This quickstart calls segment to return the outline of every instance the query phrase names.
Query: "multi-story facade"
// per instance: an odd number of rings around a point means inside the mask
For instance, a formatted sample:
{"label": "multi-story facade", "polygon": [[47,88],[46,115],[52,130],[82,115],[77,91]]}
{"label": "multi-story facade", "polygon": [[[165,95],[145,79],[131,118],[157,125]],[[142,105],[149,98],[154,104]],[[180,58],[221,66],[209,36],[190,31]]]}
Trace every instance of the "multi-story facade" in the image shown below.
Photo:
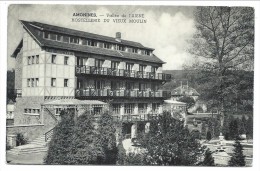
{"label": "multi-story facade", "polygon": [[[117,32],[115,38],[65,28],[36,22],[20,21],[23,26],[23,38],[14,52],[12,56],[16,58],[15,87],[17,89],[16,116],[14,121],[14,125],[44,125],[46,128],[44,132],[52,126],[46,127],[46,125],[52,125],[52,123],[47,123],[41,106],[48,101],[60,99],[97,100],[108,103],[112,114],[126,123],[126,133],[131,133],[131,125],[135,124],[133,129],[138,127],[135,123],[131,122],[133,118],[144,118],[149,114],[158,114],[163,112],[163,100],[170,98],[170,92],[161,90],[161,85],[171,79],[171,75],[162,73],[162,65],[165,63],[153,54],[154,49],[146,47],[139,43],[121,39],[121,33]],[[58,113],[59,109],[54,109],[48,112]],[[96,111],[98,114],[98,107]]]}

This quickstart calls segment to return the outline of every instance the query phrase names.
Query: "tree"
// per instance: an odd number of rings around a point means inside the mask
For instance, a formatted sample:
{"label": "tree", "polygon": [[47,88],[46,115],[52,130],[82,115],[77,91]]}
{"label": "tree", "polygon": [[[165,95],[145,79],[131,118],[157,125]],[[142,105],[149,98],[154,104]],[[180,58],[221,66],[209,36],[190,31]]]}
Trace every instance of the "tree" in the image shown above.
{"label": "tree", "polygon": [[116,130],[114,125],[112,116],[107,113],[109,112],[104,112],[106,113],[102,114],[98,123],[98,129],[99,139],[101,143],[104,153],[104,161],[101,163],[107,165],[113,164],[116,164],[117,158],[117,154],[118,152],[116,144],[116,138],[115,134]]}
{"label": "tree", "polygon": [[246,134],[248,138],[253,138],[253,118],[250,114],[246,122]]}
{"label": "tree", "polygon": [[222,115],[222,120],[221,125],[223,128],[223,121],[225,114],[226,106],[231,99],[235,99],[239,91],[239,85],[234,83],[232,75],[234,70],[241,69],[245,69],[252,70],[254,58],[254,9],[246,7],[197,7],[194,14],[196,30],[197,30],[191,42],[191,47],[189,51],[196,59],[195,63],[192,67],[202,73],[203,77],[200,81],[204,85],[208,98],[211,98],[212,104],[218,107]]}
{"label": "tree", "polygon": [[126,150],[124,148],[122,143],[122,139],[120,139],[119,142],[117,149],[118,148],[117,163],[117,165],[124,165],[125,163],[126,154]]}
{"label": "tree", "polygon": [[72,148],[71,148],[69,156],[71,157],[71,160],[69,164],[76,164],[80,165],[89,164],[102,164],[105,159],[105,156],[100,138],[96,129],[95,130],[94,119],[89,112],[85,112],[85,113],[79,116],[76,121],[74,129],[74,135],[72,135],[73,140],[72,143]]}
{"label": "tree", "polygon": [[201,135],[204,139],[206,136],[206,126],[205,121],[202,121],[201,131]]}
{"label": "tree", "polygon": [[209,131],[207,131],[206,138],[209,142],[212,138],[211,132]]}
{"label": "tree", "polygon": [[127,154],[126,155],[124,165],[145,165],[144,156],[142,153],[138,153],[130,152]]}
{"label": "tree", "polygon": [[188,96],[184,96],[182,97],[178,100],[187,104],[187,108],[189,109],[191,107],[195,104],[195,102],[193,98]]}
{"label": "tree", "polygon": [[237,119],[233,119],[233,121],[232,119],[229,125],[229,134],[231,139],[237,139],[239,136],[238,124],[238,120]]}
{"label": "tree", "polygon": [[149,165],[181,165],[188,166],[197,164],[197,163],[203,152],[204,146],[203,148],[197,139],[190,133],[187,127],[184,127],[183,122],[180,121],[173,118],[169,112],[164,112],[159,118],[151,121],[150,126],[150,131],[141,138],[140,141],[141,146],[147,151],[144,153],[145,163]]}
{"label": "tree", "polygon": [[199,165],[206,166],[214,166],[215,165],[214,162],[214,158],[212,157],[212,153],[209,149],[208,147],[204,154],[204,159],[202,163]]}
{"label": "tree", "polygon": [[46,164],[70,164],[71,162],[71,155],[70,157],[71,146],[73,139],[74,118],[74,110],[64,110],[60,112],[61,120],[58,124],[54,129],[52,138],[50,142],[48,150],[47,155],[44,160],[45,165]]}
{"label": "tree", "polygon": [[230,134],[229,128],[230,122],[234,119],[232,115],[226,115],[224,121],[223,127],[222,128],[222,132],[226,140],[230,140],[231,139]]}
{"label": "tree", "polygon": [[243,148],[239,141],[240,140],[236,140],[234,146],[233,144],[234,148],[233,151],[232,156],[229,162],[229,166],[245,166],[245,156],[243,154]]}
{"label": "tree", "polygon": [[246,124],[246,119],[244,114],[241,119],[238,119],[239,131],[239,135],[246,134],[246,132],[245,128],[246,126],[245,127]]}

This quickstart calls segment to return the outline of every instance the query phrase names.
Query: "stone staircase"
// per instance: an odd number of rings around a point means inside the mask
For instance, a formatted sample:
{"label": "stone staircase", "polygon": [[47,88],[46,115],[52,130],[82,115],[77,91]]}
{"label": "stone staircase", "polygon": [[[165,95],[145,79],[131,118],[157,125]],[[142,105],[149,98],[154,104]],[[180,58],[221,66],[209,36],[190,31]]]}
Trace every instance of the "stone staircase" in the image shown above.
{"label": "stone staircase", "polygon": [[51,138],[50,137],[46,143],[45,141],[45,135],[42,136],[32,141],[28,144],[15,147],[12,149],[7,151],[7,155],[10,156],[18,156],[29,154],[33,154],[38,153],[47,152],[48,147],[47,146]]}

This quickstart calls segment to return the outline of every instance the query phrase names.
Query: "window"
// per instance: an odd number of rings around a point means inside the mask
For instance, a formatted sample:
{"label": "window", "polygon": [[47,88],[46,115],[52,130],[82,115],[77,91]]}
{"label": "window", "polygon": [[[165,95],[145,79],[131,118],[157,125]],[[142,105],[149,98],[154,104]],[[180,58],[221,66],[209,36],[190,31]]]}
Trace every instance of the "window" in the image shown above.
{"label": "window", "polygon": [[144,72],[146,68],[146,66],[144,65],[139,65],[139,71]]}
{"label": "window", "polygon": [[119,62],[113,61],[111,61],[111,69],[113,70],[117,70],[119,65]]}
{"label": "window", "polygon": [[104,80],[95,80],[95,89],[103,89],[104,87]]}
{"label": "window", "polygon": [[88,40],[83,38],[82,39],[82,45],[88,45]]}
{"label": "window", "polygon": [[84,88],[83,83],[83,81],[79,79],[77,79],[77,88]]}
{"label": "window", "polygon": [[68,87],[68,79],[64,79],[64,87]]}
{"label": "window", "polygon": [[49,39],[50,35],[50,33],[48,32],[44,32],[44,37],[45,39]]}
{"label": "window", "polygon": [[56,55],[52,55],[52,59],[51,59],[53,64],[57,63],[56,62]]}
{"label": "window", "polygon": [[138,53],[138,49],[137,48],[133,48],[132,51],[134,53]]}
{"label": "window", "polygon": [[140,91],[145,90],[146,90],[147,86],[147,84],[145,83],[139,83],[139,89]]}
{"label": "window", "polygon": [[51,86],[54,87],[56,86],[56,78],[51,78]]}
{"label": "window", "polygon": [[109,43],[104,43],[104,48],[109,49],[111,49],[111,47]]}
{"label": "window", "polygon": [[114,115],[119,115],[120,113],[121,104],[112,104],[112,111]]}
{"label": "window", "polygon": [[126,90],[133,90],[134,88],[134,82],[126,82]]}
{"label": "window", "polygon": [[125,46],[119,45],[117,46],[117,50],[124,51],[125,51]]}
{"label": "window", "polygon": [[91,41],[90,44],[90,46],[97,46],[97,42],[95,41]]}
{"label": "window", "polygon": [[154,113],[158,113],[159,111],[159,109],[160,103],[152,103],[152,112]]}
{"label": "window", "polygon": [[60,114],[62,110],[62,108],[56,108],[55,111],[55,115],[60,115]]}
{"label": "window", "polygon": [[153,91],[157,91],[159,88],[158,84],[154,84],[156,83],[152,84],[151,85],[151,90]]}
{"label": "window", "polygon": [[29,55],[27,59],[27,64],[30,65],[31,63],[31,57]]}
{"label": "window", "polygon": [[153,73],[157,73],[156,72],[158,68],[159,67],[152,66],[151,68],[151,72]]}
{"label": "window", "polygon": [[64,65],[68,65],[68,61],[69,57],[67,56],[65,56],[64,59]]}
{"label": "window", "polygon": [[116,90],[120,88],[120,82],[116,81],[111,81],[111,90]]}
{"label": "window", "polygon": [[27,79],[27,87],[30,87],[31,86],[31,82],[30,79]]}
{"label": "window", "polygon": [[94,105],[93,108],[94,115],[100,115],[102,112],[102,106],[100,105]]}
{"label": "window", "polygon": [[130,104],[125,104],[124,107],[124,113],[127,114],[133,114],[134,112],[134,104],[132,103],[128,103]]}
{"label": "window", "polygon": [[73,43],[78,44],[79,42],[79,38],[75,37],[70,37],[70,43]]}
{"label": "window", "polygon": [[35,57],[33,55],[31,58],[31,64],[34,64]]}
{"label": "window", "polygon": [[95,67],[100,68],[101,68],[104,62],[104,60],[99,59],[95,59]]}
{"label": "window", "polygon": [[55,40],[56,42],[56,37],[57,35],[53,33],[50,33],[50,38],[51,40]]}
{"label": "window", "polygon": [[35,81],[36,82],[35,86],[38,87],[39,85],[39,78],[36,78]]}
{"label": "window", "polygon": [[67,36],[63,36],[63,42],[69,43],[69,37]]}
{"label": "window", "polygon": [[138,113],[142,114],[146,114],[147,110],[147,104],[145,103],[142,103],[138,104]]}
{"label": "window", "polygon": [[57,41],[63,41],[63,36],[58,34],[57,37]]}
{"label": "window", "polygon": [[144,51],[145,55],[150,55],[151,52],[148,50],[146,50]]}
{"label": "window", "polygon": [[133,67],[134,64],[130,63],[126,63],[126,69],[127,71],[131,71]]}
{"label": "window", "polygon": [[36,86],[35,85],[34,78],[31,79],[32,87]]}
{"label": "window", "polygon": [[39,55],[36,55],[36,64],[39,64]]}

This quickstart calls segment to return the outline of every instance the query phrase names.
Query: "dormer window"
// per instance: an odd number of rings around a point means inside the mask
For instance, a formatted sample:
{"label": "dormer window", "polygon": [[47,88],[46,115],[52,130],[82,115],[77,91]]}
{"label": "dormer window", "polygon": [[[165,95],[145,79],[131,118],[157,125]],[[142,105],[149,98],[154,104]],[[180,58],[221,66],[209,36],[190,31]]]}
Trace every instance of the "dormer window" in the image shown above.
{"label": "dormer window", "polygon": [[132,51],[134,53],[138,53],[138,49],[137,48],[133,48]]}
{"label": "dormer window", "polygon": [[44,37],[45,39],[49,39],[50,37],[50,33],[48,32],[44,32]]}
{"label": "dormer window", "polygon": [[79,42],[79,38],[75,37],[70,37],[70,43],[73,43],[78,44]]}
{"label": "dormer window", "polygon": [[97,46],[97,42],[95,41],[91,41],[91,46]]}
{"label": "dormer window", "polygon": [[104,48],[109,49],[110,49],[110,44],[106,43],[104,43]]}
{"label": "dormer window", "polygon": [[152,53],[148,50],[143,51],[145,52],[145,55],[150,55]]}
{"label": "dormer window", "polygon": [[69,43],[69,37],[67,36],[63,36],[63,42]]}
{"label": "dormer window", "polygon": [[117,50],[124,51],[125,51],[125,47],[121,45],[118,45],[117,48]]}
{"label": "dormer window", "polygon": [[56,37],[57,35],[53,33],[50,33],[50,39],[52,40],[56,40]]}
{"label": "dormer window", "polygon": [[57,41],[63,41],[63,36],[58,34],[57,37]]}

